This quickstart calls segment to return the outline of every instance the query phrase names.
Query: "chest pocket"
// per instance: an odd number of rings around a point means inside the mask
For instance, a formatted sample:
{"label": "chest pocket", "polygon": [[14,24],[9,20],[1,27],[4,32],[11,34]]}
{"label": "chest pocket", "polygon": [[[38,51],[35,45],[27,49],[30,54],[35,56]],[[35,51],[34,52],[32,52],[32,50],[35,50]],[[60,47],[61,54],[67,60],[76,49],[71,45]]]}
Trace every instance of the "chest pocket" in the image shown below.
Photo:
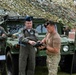
{"label": "chest pocket", "polygon": [[35,36],[35,31],[34,30],[30,30],[30,34],[31,36]]}
{"label": "chest pocket", "polygon": [[24,36],[24,37],[28,37],[35,36],[35,31],[33,30],[28,31],[27,29],[23,30]]}
{"label": "chest pocket", "polygon": [[35,35],[35,30],[31,29],[29,32],[26,28],[23,32],[24,33],[24,37],[25,37],[31,40],[36,41],[38,40],[36,36]]}

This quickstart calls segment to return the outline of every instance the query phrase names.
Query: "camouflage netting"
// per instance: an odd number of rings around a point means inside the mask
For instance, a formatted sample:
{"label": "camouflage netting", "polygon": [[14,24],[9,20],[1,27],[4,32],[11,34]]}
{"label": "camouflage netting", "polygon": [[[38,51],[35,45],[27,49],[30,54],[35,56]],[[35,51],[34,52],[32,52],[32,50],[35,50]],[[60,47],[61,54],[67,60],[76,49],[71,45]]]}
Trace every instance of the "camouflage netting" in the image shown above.
{"label": "camouflage netting", "polygon": [[[36,17],[40,17],[48,19],[50,19],[57,22],[61,22],[67,25],[75,25],[76,23],[76,13],[75,9],[72,5],[71,3],[70,5],[72,6],[68,7],[69,6],[69,3],[66,9],[65,5],[61,5],[53,2],[50,2],[50,0],[45,0],[45,2],[41,3],[37,0],[0,0],[0,8],[1,8],[5,9],[9,11],[13,11],[20,15],[24,16],[25,15],[30,15]],[[12,15],[11,13],[10,15]]]}

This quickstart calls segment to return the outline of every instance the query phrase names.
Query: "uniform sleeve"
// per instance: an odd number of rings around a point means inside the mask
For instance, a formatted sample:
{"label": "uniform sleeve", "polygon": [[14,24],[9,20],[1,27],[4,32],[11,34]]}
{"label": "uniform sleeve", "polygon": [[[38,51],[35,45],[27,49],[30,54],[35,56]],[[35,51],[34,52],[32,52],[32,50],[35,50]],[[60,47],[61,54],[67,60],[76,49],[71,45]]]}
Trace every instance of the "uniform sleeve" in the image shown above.
{"label": "uniform sleeve", "polygon": [[3,27],[1,27],[1,28],[3,32],[3,34],[6,34],[7,36],[7,33]]}
{"label": "uniform sleeve", "polygon": [[2,35],[5,34],[3,35],[5,36],[0,36],[0,40],[6,40],[7,38],[7,34],[3,27],[0,27],[2,31]]}
{"label": "uniform sleeve", "polygon": [[22,36],[19,38],[19,42],[20,44],[24,44],[28,43],[29,39],[25,38]]}
{"label": "uniform sleeve", "polygon": [[60,49],[61,45],[61,39],[59,38],[54,38],[53,41],[53,47]]}

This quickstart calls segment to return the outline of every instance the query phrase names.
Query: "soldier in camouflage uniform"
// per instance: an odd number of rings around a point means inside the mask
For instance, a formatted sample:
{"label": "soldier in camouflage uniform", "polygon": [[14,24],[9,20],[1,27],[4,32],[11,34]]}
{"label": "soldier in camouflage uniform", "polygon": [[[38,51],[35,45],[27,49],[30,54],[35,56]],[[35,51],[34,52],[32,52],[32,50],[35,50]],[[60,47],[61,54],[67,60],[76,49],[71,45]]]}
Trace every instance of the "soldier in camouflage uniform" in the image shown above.
{"label": "soldier in camouflage uniform", "polygon": [[[6,53],[6,49],[5,51],[6,45],[6,43],[7,35],[3,27],[0,26],[0,55],[5,55]],[[1,59],[0,61],[0,65],[1,75],[5,75],[6,74],[5,67],[5,61],[2,61],[6,59]]]}
{"label": "soldier in camouflage uniform", "polygon": [[5,52],[4,53],[5,49],[4,51],[5,48],[7,36],[5,35],[7,35],[3,27],[0,26],[0,54],[4,54]]}
{"label": "soldier in camouflage uniform", "polygon": [[35,43],[36,45],[37,37],[38,34],[35,29],[32,28],[32,18],[28,16],[27,16],[25,20],[25,26],[22,30],[21,28],[21,32],[19,36],[20,49],[19,60],[19,75],[34,75],[35,67],[35,48],[33,46]]}
{"label": "soldier in camouflage uniform", "polygon": [[[61,43],[59,34],[57,32],[55,27],[55,23],[51,21],[49,21],[44,24],[46,25],[44,25],[48,32],[47,32],[46,36],[41,42],[46,44],[46,48],[47,58],[46,63],[47,61],[48,73],[49,71],[48,75],[57,75],[58,66],[60,59],[60,49]],[[43,48],[43,47],[42,46],[42,48]]]}

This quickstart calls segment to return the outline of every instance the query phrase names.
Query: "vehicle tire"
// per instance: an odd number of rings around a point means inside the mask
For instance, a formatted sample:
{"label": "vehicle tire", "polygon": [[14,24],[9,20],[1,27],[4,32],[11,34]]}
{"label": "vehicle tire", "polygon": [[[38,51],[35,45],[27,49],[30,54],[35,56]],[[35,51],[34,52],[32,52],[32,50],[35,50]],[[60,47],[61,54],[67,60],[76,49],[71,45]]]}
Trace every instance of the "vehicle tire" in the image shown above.
{"label": "vehicle tire", "polygon": [[63,55],[62,57],[61,55],[60,67],[61,71],[65,72],[70,73],[71,69],[72,59],[72,55]]}
{"label": "vehicle tire", "polygon": [[7,70],[5,60],[1,60],[3,61],[0,61],[0,66],[1,68],[0,67],[1,71],[1,75],[7,75]]}
{"label": "vehicle tire", "polygon": [[65,56],[63,55],[61,55],[61,59],[59,63],[60,69],[62,71],[64,71],[65,65]]}
{"label": "vehicle tire", "polygon": [[18,55],[11,55],[11,53],[9,51],[7,54],[7,72],[11,74],[8,75],[18,75]]}
{"label": "vehicle tire", "polygon": [[19,54],[14,54],[16,55],[12,55],[13,65],[13,75],[18,75],[18,71],[19,67],[18,68],[19,64]]}
{"label": "vehicle tire", "polygon": [[1,60],[1,75],[12,75],[10,71],[8,71],[6,63],[7,62],[3,60],[2,62]]}
{"label": "vehicle tire", "polygon": [[[76,53],[74,56],[74,61],[73,59],[73,55],[65,55],[61,57],[61,60],[59,66],[60,64],[60,67],[61,71],[69,73],[71,73],[71,69],[72,69],[72,73],[76,73]],[[72,61],[73,63],[73,68],[72,65]]]}
{"label": "vehicle tire", "polygon": [[36,66],[46,66],[46,56],[39,56],[37,57],[36,58]]}
{"label": "vehicle tire", "polygon": [[13,75],[13,62],[12,57],[10,52],[7,52],[6,57],[6,63],[7,71],[7,75]]}
{"label": "vehicle tire", "polygon": [[76,53],[75,53],[73,62],[72,73],[76,73]]}

